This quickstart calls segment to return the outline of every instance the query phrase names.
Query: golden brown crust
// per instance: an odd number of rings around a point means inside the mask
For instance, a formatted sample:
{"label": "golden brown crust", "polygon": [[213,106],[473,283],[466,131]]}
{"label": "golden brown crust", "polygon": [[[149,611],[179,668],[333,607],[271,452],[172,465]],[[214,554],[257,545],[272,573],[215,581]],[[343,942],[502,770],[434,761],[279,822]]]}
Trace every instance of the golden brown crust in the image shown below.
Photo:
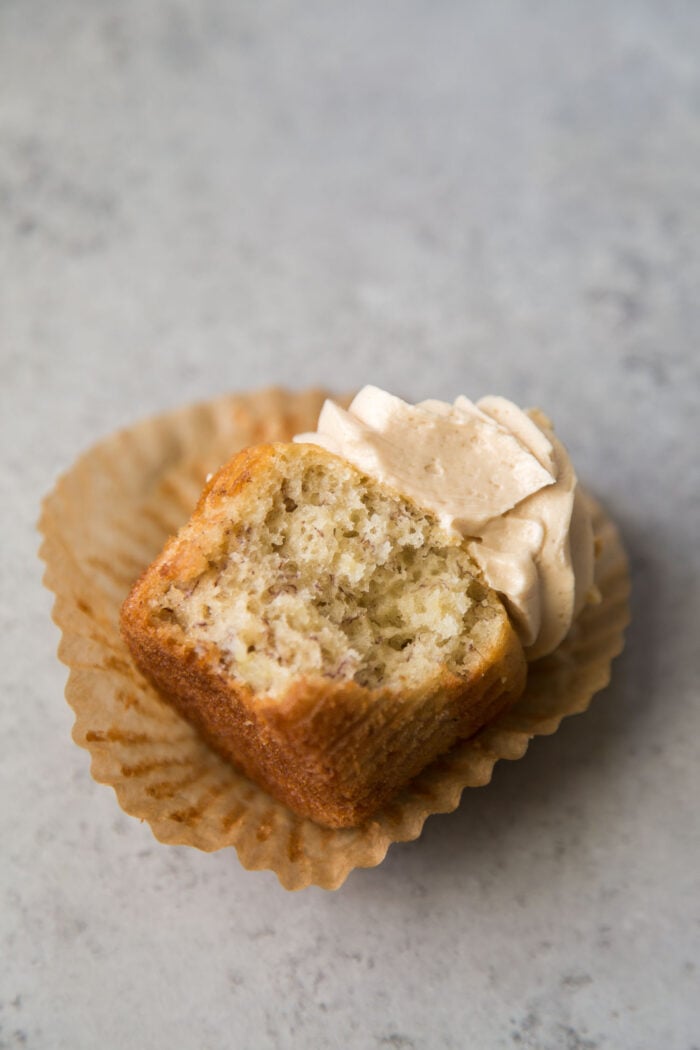
{"label": "golden brown crust", "polygon": [[519,696],[525,684],[526,666],[520,645],[505,615],[488,653],[474,653],[467,678],[443,670],[421,688],[400,693],[391,689],[368,689],[353,682],[329,682],[321,678],[297,680],[282,698],[261,697],[222,668],[216,648],[208,643],[190,644],[182,633],[153,616],[154,603],[167,580],[192,578],[205,568],[214,528],[218,530],[235,497],[244,516],[249,485],[274,468],[281,446],[269,445],[244,450],[210,480],[189,523],[138,580],[121,610],[122,633],[140,669],[223,756],[239,765],[249,776],[299,813],[336,829],[360,824],[435,758],[497,716]]}

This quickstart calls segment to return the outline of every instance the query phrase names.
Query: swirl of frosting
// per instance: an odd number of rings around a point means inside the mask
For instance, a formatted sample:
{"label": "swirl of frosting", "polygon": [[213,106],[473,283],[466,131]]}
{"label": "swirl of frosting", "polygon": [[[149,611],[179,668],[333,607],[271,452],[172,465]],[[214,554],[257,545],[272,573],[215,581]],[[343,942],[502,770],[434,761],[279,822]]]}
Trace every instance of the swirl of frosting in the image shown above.
{"label": "swirl of frosting", "polygon": [[564,446],[555,438],[550,421],[536,409],[527,413],[502,397],[484,397],[476,404],[461,395],[451,404],[430,399],[413,406],[373,386],[365,386],[346,411],[331,400],[324,403],[315,432],[298,435],[294,441],[315,443],[353,463],[359,469],[435,513],[446,531],[467,546],[489,586],[501,594],[528,656],[532,660],[551,652],[559,645],[585,602],[594,596],[593,579],[594,547],[590,511]]}

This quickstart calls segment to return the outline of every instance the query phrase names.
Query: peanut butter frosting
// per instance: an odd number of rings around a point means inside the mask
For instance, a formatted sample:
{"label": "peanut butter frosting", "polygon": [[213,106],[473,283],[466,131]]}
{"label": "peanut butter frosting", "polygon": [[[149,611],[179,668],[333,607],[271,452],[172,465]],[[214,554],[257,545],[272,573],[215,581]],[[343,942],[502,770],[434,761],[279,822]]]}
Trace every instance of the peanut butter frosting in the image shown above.
{"label": "peanut butter frosting", "polygon": [[315,443],[353,463],[357,468],[436,514],[447,533],[457,542],[466,542],[488,585],[501,594],[530,661],[557,648],[586,601],[593,600],[593,534],[590,510],[564,446],[555,437],[550,421],[538,410],[525,411],[503,397],[485,397],[475,403],[460,395],[453,404],[433,399],[412,405],[376,387],[365,386],[346,410],[328,399],[322,408],[315,432],[297,435],[295,441]]}

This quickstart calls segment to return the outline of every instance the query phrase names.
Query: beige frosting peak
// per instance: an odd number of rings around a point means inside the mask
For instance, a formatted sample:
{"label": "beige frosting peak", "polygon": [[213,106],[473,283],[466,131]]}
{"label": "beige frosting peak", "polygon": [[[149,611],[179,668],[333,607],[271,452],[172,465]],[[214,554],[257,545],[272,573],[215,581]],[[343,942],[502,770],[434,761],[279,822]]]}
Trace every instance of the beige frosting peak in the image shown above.
{"label": "beige frosting peak", "polygon": [[551,652],[565,636],[573,620],[593,590],[593,536],[589,511],[564,446],[554,436],[550,422],[539,412],[526,413],[503,397],[485,397],[475,404],[462,395],[452,404],[431,399],[413,406],[373,386],[365,386],[346,411],[330,400],[323,405],[316,432],[299,435],[293,440],[315,443],[351,462],[361,470],[435,512],[446,530],[467,543],[488,584],[503,596],[530,660]]}

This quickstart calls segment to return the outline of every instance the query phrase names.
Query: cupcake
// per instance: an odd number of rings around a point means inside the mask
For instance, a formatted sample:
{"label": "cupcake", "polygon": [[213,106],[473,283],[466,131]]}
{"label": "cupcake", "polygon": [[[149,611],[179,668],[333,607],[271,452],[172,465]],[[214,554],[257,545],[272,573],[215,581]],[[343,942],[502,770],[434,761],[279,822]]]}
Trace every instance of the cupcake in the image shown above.
{"label": "cupcake", "polygon": [[[417,837],[427,814],[454,809],[464,787],[486,783],[498,757],[520,757],[533,734],[553,731],[563,715],[582,709],[607,681],[628,613],[626,562],[614,527],[584,493],[547,419],[498,398],[412,406],[370,386],[346,408],[315,393],[287,394],[280,391],[223,399],[148,422],[102,443],[86,455],[48,497],[42,519],[48,585],[57,592],[56,618],[65,633],[61,653],[72,668],[66,695],[76,710],[75,739],[93,752],[93,775],[113,785],[125,810],[148,820],[158,838],[211,850],[234,844],[247,867],[271,867],[290,889],[309,884],[337,887],[353,867],[378,864],[392,841]],[[207,472],[228,461],[210,480],[189,523],[187,519]],[[231,452],[264,444],[230,460]]]}

